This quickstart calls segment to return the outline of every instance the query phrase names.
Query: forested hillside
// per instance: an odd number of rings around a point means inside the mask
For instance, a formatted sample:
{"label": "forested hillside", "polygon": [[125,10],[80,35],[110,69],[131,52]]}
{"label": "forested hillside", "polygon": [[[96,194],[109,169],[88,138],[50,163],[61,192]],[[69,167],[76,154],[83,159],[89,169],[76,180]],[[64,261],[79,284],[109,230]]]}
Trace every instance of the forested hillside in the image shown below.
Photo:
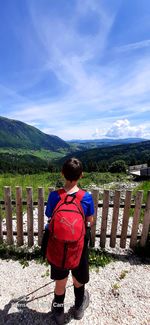
{"label": "forested hillside", "polygon": [[71,147],[67,143],[58,137],[54,135],[48,135],[42,132],[36,128],[20,121],[12,120],[7,118],[1,117],[0,118],[0,148],[25,148],[34,150],[41,149],[47,149],[53,151],[67,150]]}
{"label": "forested hillside", "polygon": [[29,154],[30,155],[20,155],[5,153],[1,153],[0,156],[0,173],[8,172],[13,173],[28,174],[37,173],[41,171],[48,171],[48,167],[49,165],[47,161],[34,156]]}
{"label": "forested hillside", "polygon": [[80,151],[84,150],[88,149],[87,150],[101,147],[105,147],[127,144],[134,143],[138,143],[144,141],[146,141],[146,139],[140,138],[127,138],[121,139],[123,138],[113,139],[109,138],[105,138],[103,139],[79,140],[73,140],[67,141],[68,143],[72,148],[73,149],[74,147],[74,150],[80,150]]}
{"label": "forested hillside", "polygon": [[[143,141],[139,143],[119,144],[112,146],[112,139],[109,147],[107,142],[106,147],[100,147],[87,150],[84,146],[80,148],[71,146],[67,143],[58,137],[53,135],[47,135],[37,129],[22,122],[0,117],[0,173],[8,172],[17,173],[36,173],[39,171],[56,171],[60,170],[62,164],[65,159],[71,156],[76,156],[83,162],[84,170],[89,172],[94,171],[98,171],[102,172],[109,171],[111,164],[119,160],[124,161],[128,165],[132,165],[144,163],[148,163],[150,166],[150,141]],[[101,145],[104,145],[103,138]],[[91,142],[89,145],[93,145]]]}
{"label": "forested hillside", "polygon": [[[143,142],[137,143],[124,145],[120,145],[108,147],[98,148],[87,150],[85,150],[81,152],[74,152],[74,156],[75,156],[81,160],[84,166],[84,170],[89,171],[107,171],[112,163],[119,160],[123,160],[128,165],[132,165],[144,163],[148,163],[149,166],[150,164],[150,141],[145,141]],[[64,159],[63,157],[62,159],[58,162],[60,166],[63,163]]]}

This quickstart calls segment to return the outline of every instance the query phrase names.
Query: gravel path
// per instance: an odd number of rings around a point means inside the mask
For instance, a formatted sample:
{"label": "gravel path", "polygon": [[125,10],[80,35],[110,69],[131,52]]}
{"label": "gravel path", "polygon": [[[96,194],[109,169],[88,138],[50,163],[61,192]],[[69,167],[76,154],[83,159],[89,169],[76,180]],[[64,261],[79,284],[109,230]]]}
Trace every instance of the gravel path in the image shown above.
{"label": "gravel path", "polygon": [[[150,325],[150,266],[149,261],[143,265],[138,257],[121,255],[120,259],[112,262],[104,268],[100,268],[97,270],[91,270],[90,274],[91,280],[87,285],[90,295],[90,305],[81,321],[76,321],[71,318],[71,312],[74,300],[71,278],[69,276],[66,294],[65,303],[66,323],[72,324],[107,325]],[[38,264],[33,261],[29,262],[29,266],[24,268],[18,261],[7,260],[0,260],[0,324],[11,324],[15,325],[36,324],[55,324],[50,313],[50,308],[53,297],[54,284],[49,277],[49,268],[44,265]]]}
{"label": "gravel path", "polygon": [[[90,281],[86,286],[90,294],[90,304],[82,320],[76,321],[71,317],[72,307],[74,302],[73,289],[70,275],[68,282],[65,301],[66,324],[97,325],[150,325],[150,259],[144,265],[140,259],[132,255],[127,255],[127,250],[120,249],[119,239],[114,250],[109,247],[109,240],[107,240],[106,245],[107,250],[111,253],[116,253],[120,258],[103,268],[96,270],[91,270],[90,275]],[[0,260],[0,325],[6,324],[13,325],[46,325],[50,324],[55,325],[50,311],[54,288],[54,282],[49,279],[49,268],[44,265],[38,264],[33,261],[29,262],[29,266],[24,268],[18,261],[7,260]],[[110,230],[112,215],[112,209],[109,209],[108,222],[108,228],[107,230],[110,234]],[[118,223],[118,231],[119,233],[122,225],[122,213],[120,212]],[[132,219],[129,218],[128,233],[131,233],[132,223]],[[37,212],[35,208],[34,215],[34,222],[37,227]],[[100,217],[97,221],[97,234],[100,229]],[[26,214],[24,217],[24,228],[26,228]],[[96,242],[96,247],[99,247],[99,240],[97,237]],[[101,208],[99,210],[98,215],[102,214]],[[126,248],[128,248],[129,242],[128,239]],[[139,226],[139,234],[141,231],[140,224]],[[16,220],[13,220],[15,228]],[[5,228],[5,220],[3,225]]]}

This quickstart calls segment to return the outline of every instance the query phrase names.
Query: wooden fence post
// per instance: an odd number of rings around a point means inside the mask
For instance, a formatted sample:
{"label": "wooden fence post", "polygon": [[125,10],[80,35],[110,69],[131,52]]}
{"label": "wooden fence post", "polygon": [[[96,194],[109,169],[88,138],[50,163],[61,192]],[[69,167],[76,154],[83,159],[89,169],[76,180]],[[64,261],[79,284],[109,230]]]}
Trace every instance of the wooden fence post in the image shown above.
{"label": "wooden fence post", "polygon": [[22,188],[20,186],[16,186],[16,208],[17,224],[17,245],[19,246],[23,245],[23,220],[22,203]]}
{"label": "wooden fence post", "polygon": [[150,192],[149,190],[147,196],[147,200],[146,204],[144,217],[143,222],[143,227],[141,236],[140,245],[142,247],[144,247],[146,243],[148,235],[150,223]]}
{"label": "wooden fence post", "polygon": [[101,231],[100,236],[100,246],[101,248],[105,248],[106,239],[107,223],[108,216],[109,204],[109,190],[104,190],[103,202],[102,215]]}
{"label": "wooden fence post", "polygon": [[39,187],[38,190],[38,245],[41,246],[43,234],[44,224],[44,189],[41,187]]}
{"label": "wooden fence post", "polygon": [[3,237],[2,226],[2,213],[1,204],[0,207],[0,245],[3,241]]}
{"label": "wooden fence post", "polygon": [[26,188],[27,192],[27,225],[28,241],[28,245],[29,247],[33,246],[34,242],[33,235],[33,205],[32,188],[30,187],[28,187]]}
{"label": "wooden fence post", "polygon": [[111,229],[110,246],[110,247],[114,248],[116,243],[117,226],[118,222],[119,209],[120,203],[120,191],[118,190],[115,191],[114,204],[113,213]]}
{"label": "wooden fence post", "polygon": [[93,226],[91,228],[91,233],[92,245],[94,248],[95,244],[95,240],[96,230],[97,216],[98,208],[99,194],[99,190],[95,189],[92,190],[92,194],[94,205],[94,211],[93,220],[94,218],[93,222]]}
{"label": "wooden fence post", "polygon": [[5,205],[6,219],[6,223],[7,237],[7,241],[8,245],[12,245],[13,243],[13,235],[12,218],[12,212],[11,195],[11,188],[9,186],[5,186],[4,189],[4,197]]}
{"label": "wooden fence post", "polygon": [[138,191],[136,195],[135,204],[134,214],[133,219],[132,229],[130,243],[130,248],[133,249],[134,249],[137,243],[137,237],[138,227],[140,215],[141,208],[143,196],[143,191]]}
{"label": "wooden fence post", "polygon": [[53,188],[55,187],[49,187],[48,190],[49,190],[49,194],[56,189]]}
{"label": "wooden fence post", "polygon": [[125,204],[123,216],[123,221],[121,235],[120,246],[121,248],[125,248],[126,244],[127,231],[128,227],[129,214],[131,203],[131,196],[132,192],[129,190],[127,190],[126,193]]}

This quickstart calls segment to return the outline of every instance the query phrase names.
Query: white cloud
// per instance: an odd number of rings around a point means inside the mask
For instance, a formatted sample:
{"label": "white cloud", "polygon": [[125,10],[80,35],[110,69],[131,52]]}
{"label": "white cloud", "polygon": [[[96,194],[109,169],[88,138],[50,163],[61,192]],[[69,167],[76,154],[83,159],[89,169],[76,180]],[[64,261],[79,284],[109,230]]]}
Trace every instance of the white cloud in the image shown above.
{"label": "white cloud", "polygon": [[148,127],[146,127],[142,125],[132,126],[127,118],[123,120],[117,120],[107,132],[106,135],[107,137],[118,138],[134,138],[132,137],[139,138],[149,138],[150,136],[150,126]]}
{"label": "white cloud", "polygon": [[[45,11],[46,6],[39,1],[42,5],[35,5],[35,1],[27,2],[30,6],[31,20],[28,31],[23,38],[25,55],[30,63],[35,58],[35,65],[32,73],[27,73],[25,81],[22,73],[20,79],[20,86],[17,78],[17,84],[7,88],[0,86],[0,98],[1,106],[10,107],[5,115],[28,123],[39,127],[47,132],[58,135],[64,139],[75,138],[100,138],[106,135],[119,137],[138,136],[144,136],[150,134],[146,121],[150,112],[149,96],[150,92],[150,67],[149,54],[142,52],[142,56],[138,56],[132,60],[132,57],[126,61],[126,52],[130,52],[139,48],[147,50],[150,44],[150,40],[124,45],[115,52],[115,59],[110,59],[111,53],[107,54],[107,46],[112,27],[116,17],[120,1],[116,1],[117,5],[112,8],[111,5],[107,6],[109,1],[89,0],[82,1],[78,0],[67,20],[62,16],[57,17],[56,14],[52,15],[50,10]],[[62,93],[58,93],[53,97],[49,94],[42,94],[40,98],[32,100],[32,86],[35,86],[45,73],[50,76],[52,71],[55,74],[58,84],[65,88]],[[79,32],[77,25],[78,21],[91,11],[98,17],[99,24],[99,28],[94,36],[86,35]],[[134,122],[134,127],[129,123],[129,119],[133,121],[138,117],[140,120],[141,126]],[[23,91],[28,88],[29,94]],[[29,43],[29,36],[31,31],[31,39]],[[112,45],[112,53],[114,56],[114,49]],[[51,88],[51,80],[48,87]],[[30,71],[30,65],[27,70]]]}
{"label": "white cloud", "polygon": [[136,50],[145,48],[150,47],[150,39],[146,39],[148,40],[145,40],[137,42],[127,44],[116,48],[116,51],[119,52],[126,52]]}
{"label": "white cloud", "polygon": [[95,139],[99,139],[106,136],[105,135],[106,130],[102,128],[100,129],[101,128],[96,128],[94,132],[95,133],[93,133],[91,138]]}

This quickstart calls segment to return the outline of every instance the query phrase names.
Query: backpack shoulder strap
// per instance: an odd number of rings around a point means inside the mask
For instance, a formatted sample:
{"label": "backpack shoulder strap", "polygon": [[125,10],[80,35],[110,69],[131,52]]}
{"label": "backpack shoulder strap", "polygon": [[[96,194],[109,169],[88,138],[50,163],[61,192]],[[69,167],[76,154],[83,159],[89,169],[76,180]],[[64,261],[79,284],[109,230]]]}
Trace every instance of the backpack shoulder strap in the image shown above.
{"label": "backpack shoulder strap", "polygon": [[57,189],[58,195],[59,193],[60,198],[65,197],[67,195],[66,191],[62,188],[58,190]]}
{"label": "backpack shoulder strap", "polygon": [[[75,193],[75,197],[81,202],[81,201],[84,196],[86,192],[87,191],[85,191],[81,189],[80,189]],[[60,189],[57,191],[61,199],[67,197],[68,195],[64,189],[62,189],[64,188]]]}
{"label": "backpack shoulder strap", "polygon": [[83,198],[86,192],[87,191],[85,191],[81,189],[79,189],[78,192],[75,193],[76,198],[81,202],[82,198]]}

